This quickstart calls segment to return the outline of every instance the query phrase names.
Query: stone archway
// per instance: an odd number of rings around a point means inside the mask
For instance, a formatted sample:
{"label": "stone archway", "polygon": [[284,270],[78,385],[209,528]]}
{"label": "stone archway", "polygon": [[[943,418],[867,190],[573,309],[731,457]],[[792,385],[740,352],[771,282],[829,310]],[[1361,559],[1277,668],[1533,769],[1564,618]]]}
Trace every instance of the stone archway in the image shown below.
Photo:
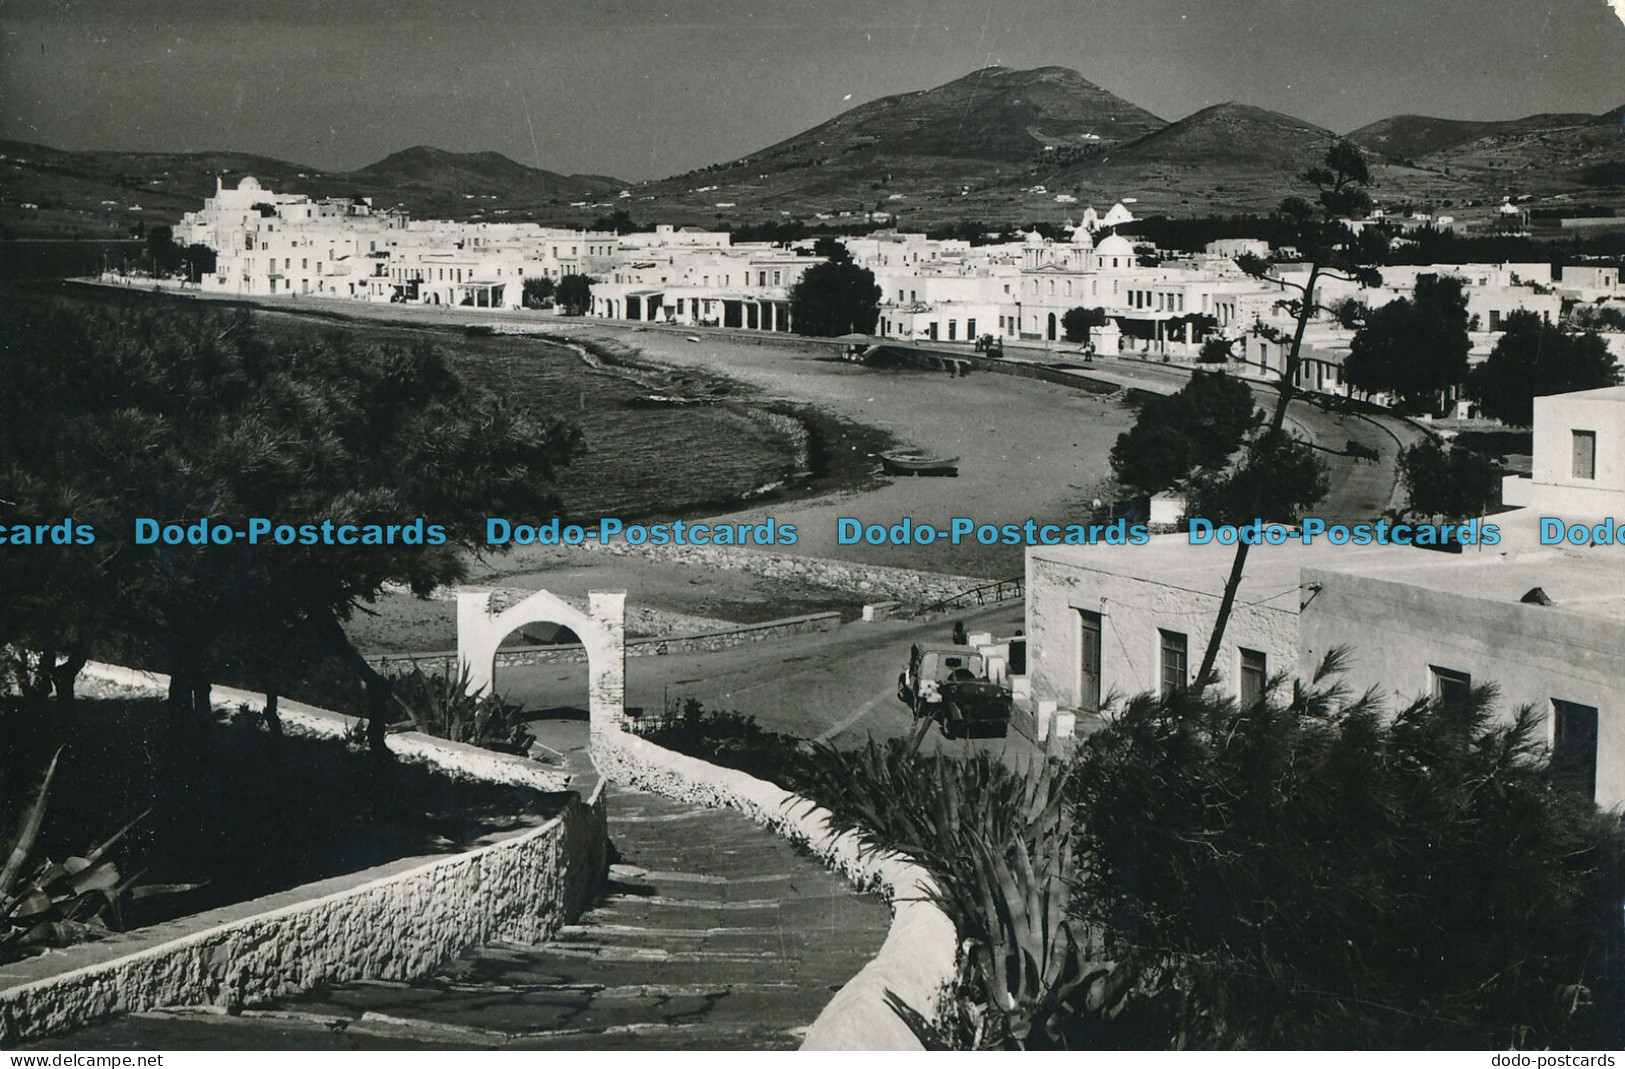
{"label": "stone archway", "polygon": [[502,611],[491,611],[492,590],[462,590],[457,597],[458,653],[460,665],[468,672],[468,694],[484,694],[493,691],[496,652],[504,636],[528,624],[548,622],[567,627],[579,637],[587,657],[590,732],[595,742],[603,733],[623,731],[626,725],[624,700],[625,682],[625,591],[590,591],[588,612],[584,613],[553,594],[541,589]]}

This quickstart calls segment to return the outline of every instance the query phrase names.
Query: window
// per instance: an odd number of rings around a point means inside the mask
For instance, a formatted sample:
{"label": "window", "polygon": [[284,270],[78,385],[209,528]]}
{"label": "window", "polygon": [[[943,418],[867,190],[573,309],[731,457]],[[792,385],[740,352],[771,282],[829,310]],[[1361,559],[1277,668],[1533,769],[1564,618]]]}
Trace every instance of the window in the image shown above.
{"label": "window", "polygon": [[1172,695],[1186,688],[1188,684],[1188,640],[1185,634],[1159,629],[1160,648],[1161,692],[1164,696]]}
{"label": "window", "polygon": [[1591,480],[1595,478],[1595,465],[1596,435],[1594,431],[1584,430],[1572,430],[1572,444],[1573,462],[1572,473],[1574,478]]}
{"label": "window", "polygon": [[1467,673],[1437,666],[1430,666],[1433,697],[1444,702],[1455,702],[1465,700],[1469,695],[1471,688],[1471,676]]}
{"label": "window", "polygon": [[1267,660],[1264,652],[1242,648],[1239,652],[1240,656],[1239,685],[1239,699],[1243,707],[1250,707],[1258,704],[1263,700],[1267,677]]}
{"label": "window", "polygon": [[773,271],[773,285],[777,286],[781,284],[781,271]]}
{"label": "window", "polygon": [[1594,799],[1598,750],[1599,710],[1594,707],[1553,699],[1552,743],[1551,766],[1553,772],[1560,781],[1580,792],[1585,798]]}

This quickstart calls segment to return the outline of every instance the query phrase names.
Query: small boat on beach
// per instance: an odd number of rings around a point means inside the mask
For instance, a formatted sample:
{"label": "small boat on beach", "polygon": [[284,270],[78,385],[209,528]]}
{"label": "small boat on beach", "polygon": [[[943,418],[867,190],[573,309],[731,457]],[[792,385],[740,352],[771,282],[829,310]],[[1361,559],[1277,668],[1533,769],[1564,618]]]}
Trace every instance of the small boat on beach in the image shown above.
{"label": "small boat on beach", "polygon": [[891,475],[928,476],[958,476],[958,457],[940,457],[914,451],[879,454],[883,473]]}

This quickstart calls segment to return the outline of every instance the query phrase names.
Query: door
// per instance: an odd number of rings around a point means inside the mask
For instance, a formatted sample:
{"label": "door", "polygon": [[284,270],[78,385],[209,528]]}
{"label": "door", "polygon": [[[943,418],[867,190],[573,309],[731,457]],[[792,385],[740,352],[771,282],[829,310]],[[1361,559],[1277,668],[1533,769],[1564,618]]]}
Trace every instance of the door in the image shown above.
{"label": "door", "polygon": [[1599,714],[1598,708],[1560,700],[1553,698],[1553,738],[1551,762],[1553,774],[1588,798],[1595,799]]}
{"label": "door", "polygon": [[1102,618],[1100,614],[1079,609],[1080,625],[1080,685],[1078,707],[1081,712],[1099,713],[1101,697]]}
{"label": "door", "polygon": [[1595,478],[1596,435],[1594,431],[1582,430],[1572,430],[1572,474],[1574,478],[1590,480]]}
{"label": "door", "polygon": [[1057,319],[1055,313],[1049,313],[1047,323],[1047,340],[1054,341],[1057,337]]}

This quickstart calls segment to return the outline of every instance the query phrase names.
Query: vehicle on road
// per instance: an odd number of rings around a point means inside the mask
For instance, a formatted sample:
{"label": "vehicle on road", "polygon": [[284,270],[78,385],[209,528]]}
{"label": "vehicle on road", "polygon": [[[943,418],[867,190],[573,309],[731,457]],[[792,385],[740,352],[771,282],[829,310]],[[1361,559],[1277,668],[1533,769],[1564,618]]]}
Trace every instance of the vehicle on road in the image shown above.
{"label": "vehicle on road", "polygon": [[988,678],[986,657],[963,645],[922,646],[911,646],[908,668],[899,676],[897,697],[909,707],[915,719],[936,719],[946,738],[959,738],[974,734],[1006,735],[1010,720],[1012,700],[1010,689]]}

